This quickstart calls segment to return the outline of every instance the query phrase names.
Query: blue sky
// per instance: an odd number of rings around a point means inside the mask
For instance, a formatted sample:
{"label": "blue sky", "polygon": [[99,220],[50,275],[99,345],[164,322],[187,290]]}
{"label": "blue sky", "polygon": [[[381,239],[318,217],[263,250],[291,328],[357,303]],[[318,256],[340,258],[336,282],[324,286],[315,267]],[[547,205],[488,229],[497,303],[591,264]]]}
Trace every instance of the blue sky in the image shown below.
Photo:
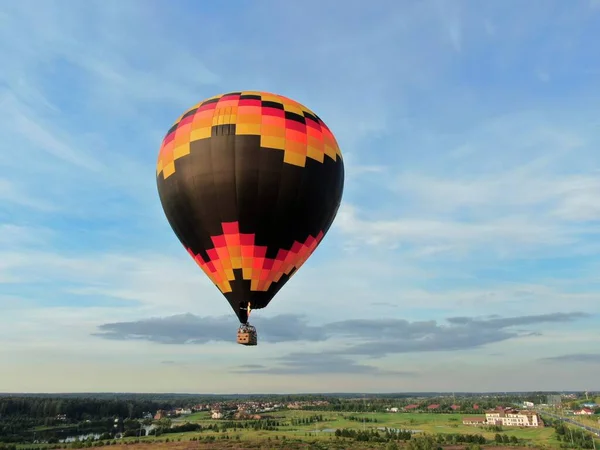
{"label": "blue sky", "polygon": [[[600,369],[600,244],[599,116],[600,64],[600,3],[596,1],[381,1],[367,7],[361,1],[338,1],[201,3],[192,1],[22,1],[0,6],[0,137],[0,362],[0,391],[320,392],[347,391],[600,389],[596,375]],[[181,247],[163,215],[155,185],[155,162],[162,137],[182,111],[206,97],[235,90],[265,90],[293,97],[318,113],[333,130],[344,153],[347,176],[343,204],[332,229],[315,254],[268,307],[252,316],[259,330],[260,346],[250,349],[234,344],[237,322],[229,306]]]}

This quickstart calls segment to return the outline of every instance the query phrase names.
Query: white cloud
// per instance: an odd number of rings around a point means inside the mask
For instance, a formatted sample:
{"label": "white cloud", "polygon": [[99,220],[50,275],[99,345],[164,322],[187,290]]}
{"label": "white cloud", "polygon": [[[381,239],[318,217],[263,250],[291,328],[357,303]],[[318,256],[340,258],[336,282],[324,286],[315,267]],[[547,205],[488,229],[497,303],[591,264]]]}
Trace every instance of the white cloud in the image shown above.
{"label": "white cloud", "polygon": [[[1,35],[5,36],[4,42],[10,41],[10,37],[19,34],[25,23],[31,31],[27,38],[5,49],[12,58],[8,58],[4,67],[6,76],[13,89],[43,81],[34,75],[29,74],[30,80],[23,76],[25,68],[39,68],[46,72],[54,64],[70,64],[72,69],[85,71],[77,74],[86,82],[86,93],[92,94],[92,99],[113,112],[126,110],[135,111],[144,103],[174,103],[180,107],[198,95],[194,91],[205,84],[215,84],[219,79],[193,53],[188,46],[183,46],[177,41],[176,33],[159,33],[162,11],[155,6],[134,2],[127,4],[90,1],[85,8],[70,5],[67,9],[62,2],[49,2],[35,8],[25,6],[26,2],[7,6],[7,19]],[[56,71],[64,68],[54,66]]]}
{"label": "white cloud", "polygon": [[[484,286],[473,285],[469,266],[452,269],[446,266],[426,267],[418,259],[409,259],[399,266],[398,259],[381,253],[363,251],[359,258],[309,261],[286,285],[266,309],[254,313],[260,316],[270,317],[281,314],[306,314],[313,324],[325,323],[334,318],[378,318],[383,313],[391,317],[406,318],[419,318],[423,310],[429,310],[430,317],[440,317],[439,311],[446,315],[468,310],[475,314],[503,313],[510,314],[533,314],[542,310],[563,311],[578,308],[588,311],[597,311],[598,294],[592,289],[582,289],[578,280],[554,280],[543,277],[536,283],[498,281]],[[44,252],[23,250],[17,253],[0,253],[2,277],[13,286],[42,287],[47,298],[57,298],[62,308],[43,308],[44,298],[24,297],[22,309],[14,307],[5,317],[7,327],[11,326],[12,317],[19,316],[27,320],[45,320],[48,314],[77,314],[78,322],[93,325],[120,320],[188,313],[207,315],[233,315],[229,305],[216,288],[183,250],[170,257],[156,253],[124,254],[93,253],[86,256],[66,256]],[[456,288],[439,289],[434,286],[440,276],[450,277],[460,283]],[[108,300],[111,306],[101,307]],[[86,306],[89,302],[96,307]]]}
{"label": "white cloud", "polygon": [[384,245],[392,249],[400,247],[414,248],[417,255],[437,255],[444,253],[457,257],[465,257],[472,252],[477,251],[491,252],[502,257],[521,254],[535,250],[557,246],[571,245],[578,242],[571,233],[553,225],[535,221],[521,216],[508,217],[491,220],[470,221],[464,220],[415,218],[379,220],[366,219],[366,214],[360,215],[352,205],[347,205],[339,214],[339,228],[356,242],[369,245]]}
{"label": "white cloud", "polygon": [[593,254],[599,250],[592,239],[599,234],[600,204],[600,165],[593,155],[596,142],[594,121],[587,115],[578,123],[566,119],[566,110],[556,114],[529,111],[521,113],[509,114],[475,124],[470,129],[434,139],[419,152],[407,155],[411,164],[388,167],[370,180],[369,188],[376,189],[381,201],[368,204],[360,195],[360,189],[366,186],[364,181],[349,180],[350,194],[341,209],[337,225],[354,242],[410,251],[412,255],[433,256],[445,255],[463,258],[485,252],[492,258],[578,254]]}
{"label": "white cloud", "polygon": [[5,126],[21,137],[38,150],[42,150],[56,158],[84,169],[96,171],[102,168],[98,161],[89,154],[89,149],[74,148],[74,146],[66,143],[63,139],[57,137],[53,131],[49,131],[48,126],[37,122],[33,117],[31,110],[27,111],[24,106],[16,101],[6,101],[3,105],[3,116],[10,117]]}
{"label": "white cloud", "polygon": [[536,173],[517,168],[513,170],[498,173],[459,178],[440,178],[432,176],[411,174],[400,175],[395,186],[397,192],[421,204],[421,208],[426,212],[453,213],[469,208],[479,215],[500,215],[510,208],[514,211],[528,212],[533,216],[539,212],[538,207],[545,209],[545,214],[554,215],[568,220],[581,221],[600,219],[600,180],[596,174],[572,174]]}

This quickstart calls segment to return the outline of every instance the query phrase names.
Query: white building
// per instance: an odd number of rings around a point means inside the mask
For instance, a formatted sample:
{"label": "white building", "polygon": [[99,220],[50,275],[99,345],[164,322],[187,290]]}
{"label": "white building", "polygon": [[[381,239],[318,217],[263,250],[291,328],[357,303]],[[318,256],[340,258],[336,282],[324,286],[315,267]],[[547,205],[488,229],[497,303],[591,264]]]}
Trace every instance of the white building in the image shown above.
{"label": "white building", "polygon": [[493,411],[485,414],[486,418],[486,424],[491,425],[515,426],[522,427],[536,427],[541,426],[541,422],[537,413],[533,411]]}

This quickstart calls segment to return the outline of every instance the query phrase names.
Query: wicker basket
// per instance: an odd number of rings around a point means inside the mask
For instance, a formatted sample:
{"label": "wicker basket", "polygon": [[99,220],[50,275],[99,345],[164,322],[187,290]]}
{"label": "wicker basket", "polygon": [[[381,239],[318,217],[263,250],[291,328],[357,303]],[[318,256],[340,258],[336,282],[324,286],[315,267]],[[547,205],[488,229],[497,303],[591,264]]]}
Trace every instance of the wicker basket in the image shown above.
{"label": "wicker basket", "polygon": [[253,346],[257,345],[257,333],[255,328],[251,326],[243,326],[238,330],[237,337],[237,343],[242,345]]}

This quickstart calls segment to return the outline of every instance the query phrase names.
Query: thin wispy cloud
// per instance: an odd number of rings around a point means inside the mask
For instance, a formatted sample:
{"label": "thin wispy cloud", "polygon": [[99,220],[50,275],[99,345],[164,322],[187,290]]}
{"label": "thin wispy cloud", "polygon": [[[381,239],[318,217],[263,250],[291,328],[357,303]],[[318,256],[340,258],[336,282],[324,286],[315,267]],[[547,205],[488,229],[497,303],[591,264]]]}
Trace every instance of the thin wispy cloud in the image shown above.
{"label": "thin wispy cloud", "polygon": [[269,367],[258,365],[245,365],[239,366],[233,369],[233,373],[252,374],[289,375],[310,375],[337,374],[344,375],[350,373],[359,375],[382,376],[400,378],[413,377],[418,374],[413,371],[389,370],[383,369],[367,364],[362,364],[340,356],[322,353],[308,353],[297,352],[278,358],[273,362],[276,364]]}
{"label": "thin wispy cloud", "polygon": [[575,353],[571,354],[568,354],[551,357],[543,358],[542,361],[550,362],[567,363],[575,363],[596,364],[600,364],[600,354],[596,353]]}

